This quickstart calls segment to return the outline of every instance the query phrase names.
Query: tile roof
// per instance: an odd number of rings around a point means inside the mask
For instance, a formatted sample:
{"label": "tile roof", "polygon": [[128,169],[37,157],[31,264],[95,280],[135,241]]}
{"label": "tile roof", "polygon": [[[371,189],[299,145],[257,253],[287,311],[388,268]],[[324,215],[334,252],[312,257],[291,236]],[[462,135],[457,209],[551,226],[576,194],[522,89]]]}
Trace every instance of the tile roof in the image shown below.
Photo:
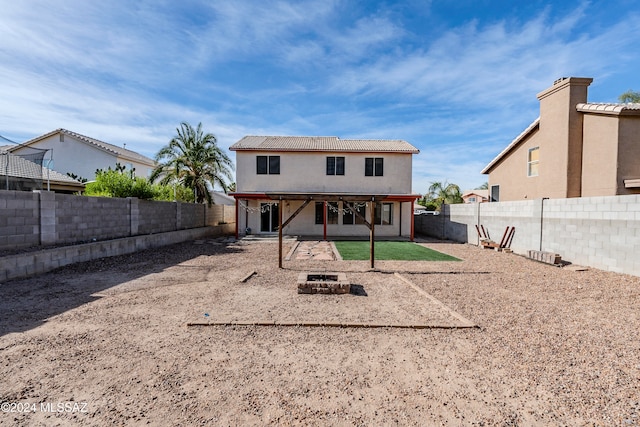
{"label": "tile roof", "polygon": [[15,149],[20,147],[27,146],[33,143],[59,133],[65,134],[94,146],[100,149],[124,158],[140,162],[151,166],[156,164],[153,159],[149,158],[134,151],[98,140],[75,132],[60,128],[43,135],[37,137],[23,143],[15,147]]}
{"label": "tile roof", "polygon": [[379,140],[357,139],[341,139],[337,137],[315,136],[246,136],[230,147],[230,151],[258,150],[261,151],[296,151],[351,152],[385,152],[408,153],[415,154],[420,153],[418,149],[404,140]]}
{"label": "tile roof", "polygon": [[10,154],[5,151],[0,153],[0,176],[8,176],[27,179],[45,181],[49,178],[49,181],[58,183],[77,186],[79,188],[83,188],[84,184],[66,175],[64,175],[54,170],[43,167],[35,163],[18,156]]}
{"label": "tile roof", "polygon": [[472,189],[474,190],[469,190],[463,193],[463,197],[474,194],[485,198],[488,198],[489,194],[489,190],[487,189]]}
{"label": "tile roof", "polygon": [[640,115],[640,103],[579,103],[576,107],[577,111],[581,112],[618,115]]}
{"label": "tile roof", "polygon": [[535,120],[520,134],[499,154],[481,171],[482,174],[486,174],[505,156],[521,142],[535,130],[539,127],[540,121],[539,117]]}

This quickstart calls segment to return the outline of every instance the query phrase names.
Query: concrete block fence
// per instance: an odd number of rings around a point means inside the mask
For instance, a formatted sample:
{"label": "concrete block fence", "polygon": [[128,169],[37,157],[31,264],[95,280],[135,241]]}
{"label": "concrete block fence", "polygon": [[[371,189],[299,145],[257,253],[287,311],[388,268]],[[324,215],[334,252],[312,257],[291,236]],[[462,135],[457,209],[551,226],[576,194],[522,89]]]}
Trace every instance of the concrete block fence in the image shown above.
{"label": "concrete block fence", "polygon": [[77,196],[44,191],[29,192],[0,190],[0,250],[10,250],[28,247],[92,242],[141,235],[152,234],[210,226],[217,226],[235,222],[235,206],[214,206],[210,208],[202,204],[140,200],[136,198],[112,198]]}
{"label": "concrete block fence", "polygon": [[455,205],[445,205],[443,214],[437,216],[425,215],[415,216],[415,232],[434,237],[479,245],[479,240],[475,225],[483,226],[493,240],[499,243],[507,226],[516,227],[511,247],[515,253],[526,255],[529,250],[552,252],[559,254],[564,261],[605,270],[640,276],[640,195],[558,199],[540,199],[524,201]]}
{"label": "concrete block fence", "polygon": [[143,235],[103,241],[59,247],[7,256],[0,258],[0,283],[9,280],[22,278],[45,273],[54,269],[75,263],[89,261],[101,258],[132,253],[138,251],[200,238],[210,237],[216,233],[216,227],[202,227],[190,229],[166,232],[157,234]]}

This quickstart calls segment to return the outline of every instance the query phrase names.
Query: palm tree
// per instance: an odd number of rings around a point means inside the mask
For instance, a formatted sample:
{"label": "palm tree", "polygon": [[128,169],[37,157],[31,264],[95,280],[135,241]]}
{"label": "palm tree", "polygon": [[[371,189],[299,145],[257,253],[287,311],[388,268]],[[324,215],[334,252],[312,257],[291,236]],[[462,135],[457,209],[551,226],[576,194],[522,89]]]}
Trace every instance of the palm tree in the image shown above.
{"label": "palm tree", "polygon": [[623,103],[640,103],[640,92],[636,92],[632,90],[630,90],[618,96],[619,101]]}
{"label": "palm tree", "polygon": [[226,153],[217,145],[216,137],[212,134],[203,132],[201,122],[195,130],[189,123],[182,122],[180,128],[176,128],[177,134],[171,140],[168,145],[162,148],[155,157],[158,166],[152,172],[149,179],[152,183],[160,177],[160,184],[181,184],[194,191],[196,203],[202,203],[206,201],[210,206],[212,201],[209,190],[216,184],[220,185],[225,192],[227,188],[226,179],[232,180],[233,163]]}
{"label": "palm tree", "polygon": [[440,212],[443,204],[451,204],[462,203],[462,194],[458,185],[445,182],[432,182],[427,192],[426,198],[437,205]]}
{"label": "palm tree", "polygon": [[488,183],[489,182],[486,182],[484,183],[480,186],[474,189],[481,190],[487,190],[489,188]]}

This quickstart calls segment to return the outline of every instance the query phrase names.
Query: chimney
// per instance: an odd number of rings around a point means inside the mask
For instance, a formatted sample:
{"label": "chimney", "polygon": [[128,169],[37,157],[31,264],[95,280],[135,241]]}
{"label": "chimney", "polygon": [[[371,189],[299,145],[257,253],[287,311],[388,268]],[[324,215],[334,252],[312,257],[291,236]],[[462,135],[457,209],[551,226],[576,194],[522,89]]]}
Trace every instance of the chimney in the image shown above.
{"label": "chimney", "polygon": [[587,102],[587,90],[593,79],[576,77],[563,77],[554,81],[552,86],[536,95],[540,102],[540,131],[545,133],[547,139],[553,141],[553,148],[562,161],[560,167],[566,168],[566,186],[565,197],[581,197],[582,165],[583,115],[577,111],[576,104]]}

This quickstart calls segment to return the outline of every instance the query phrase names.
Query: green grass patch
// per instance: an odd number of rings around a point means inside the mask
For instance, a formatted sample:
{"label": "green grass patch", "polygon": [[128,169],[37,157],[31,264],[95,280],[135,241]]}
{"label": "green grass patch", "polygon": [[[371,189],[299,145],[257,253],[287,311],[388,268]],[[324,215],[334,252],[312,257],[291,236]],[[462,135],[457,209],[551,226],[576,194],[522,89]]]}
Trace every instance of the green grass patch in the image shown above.
{"label": "green grass patch", "polygon": [[[456,258],[411,242],[379,241],[375,243],[375,260],[397,260],[420,261],[461,261]],[[370,247],[368,241],[335,241],[335,245],[344,260],[370,260]]]}

